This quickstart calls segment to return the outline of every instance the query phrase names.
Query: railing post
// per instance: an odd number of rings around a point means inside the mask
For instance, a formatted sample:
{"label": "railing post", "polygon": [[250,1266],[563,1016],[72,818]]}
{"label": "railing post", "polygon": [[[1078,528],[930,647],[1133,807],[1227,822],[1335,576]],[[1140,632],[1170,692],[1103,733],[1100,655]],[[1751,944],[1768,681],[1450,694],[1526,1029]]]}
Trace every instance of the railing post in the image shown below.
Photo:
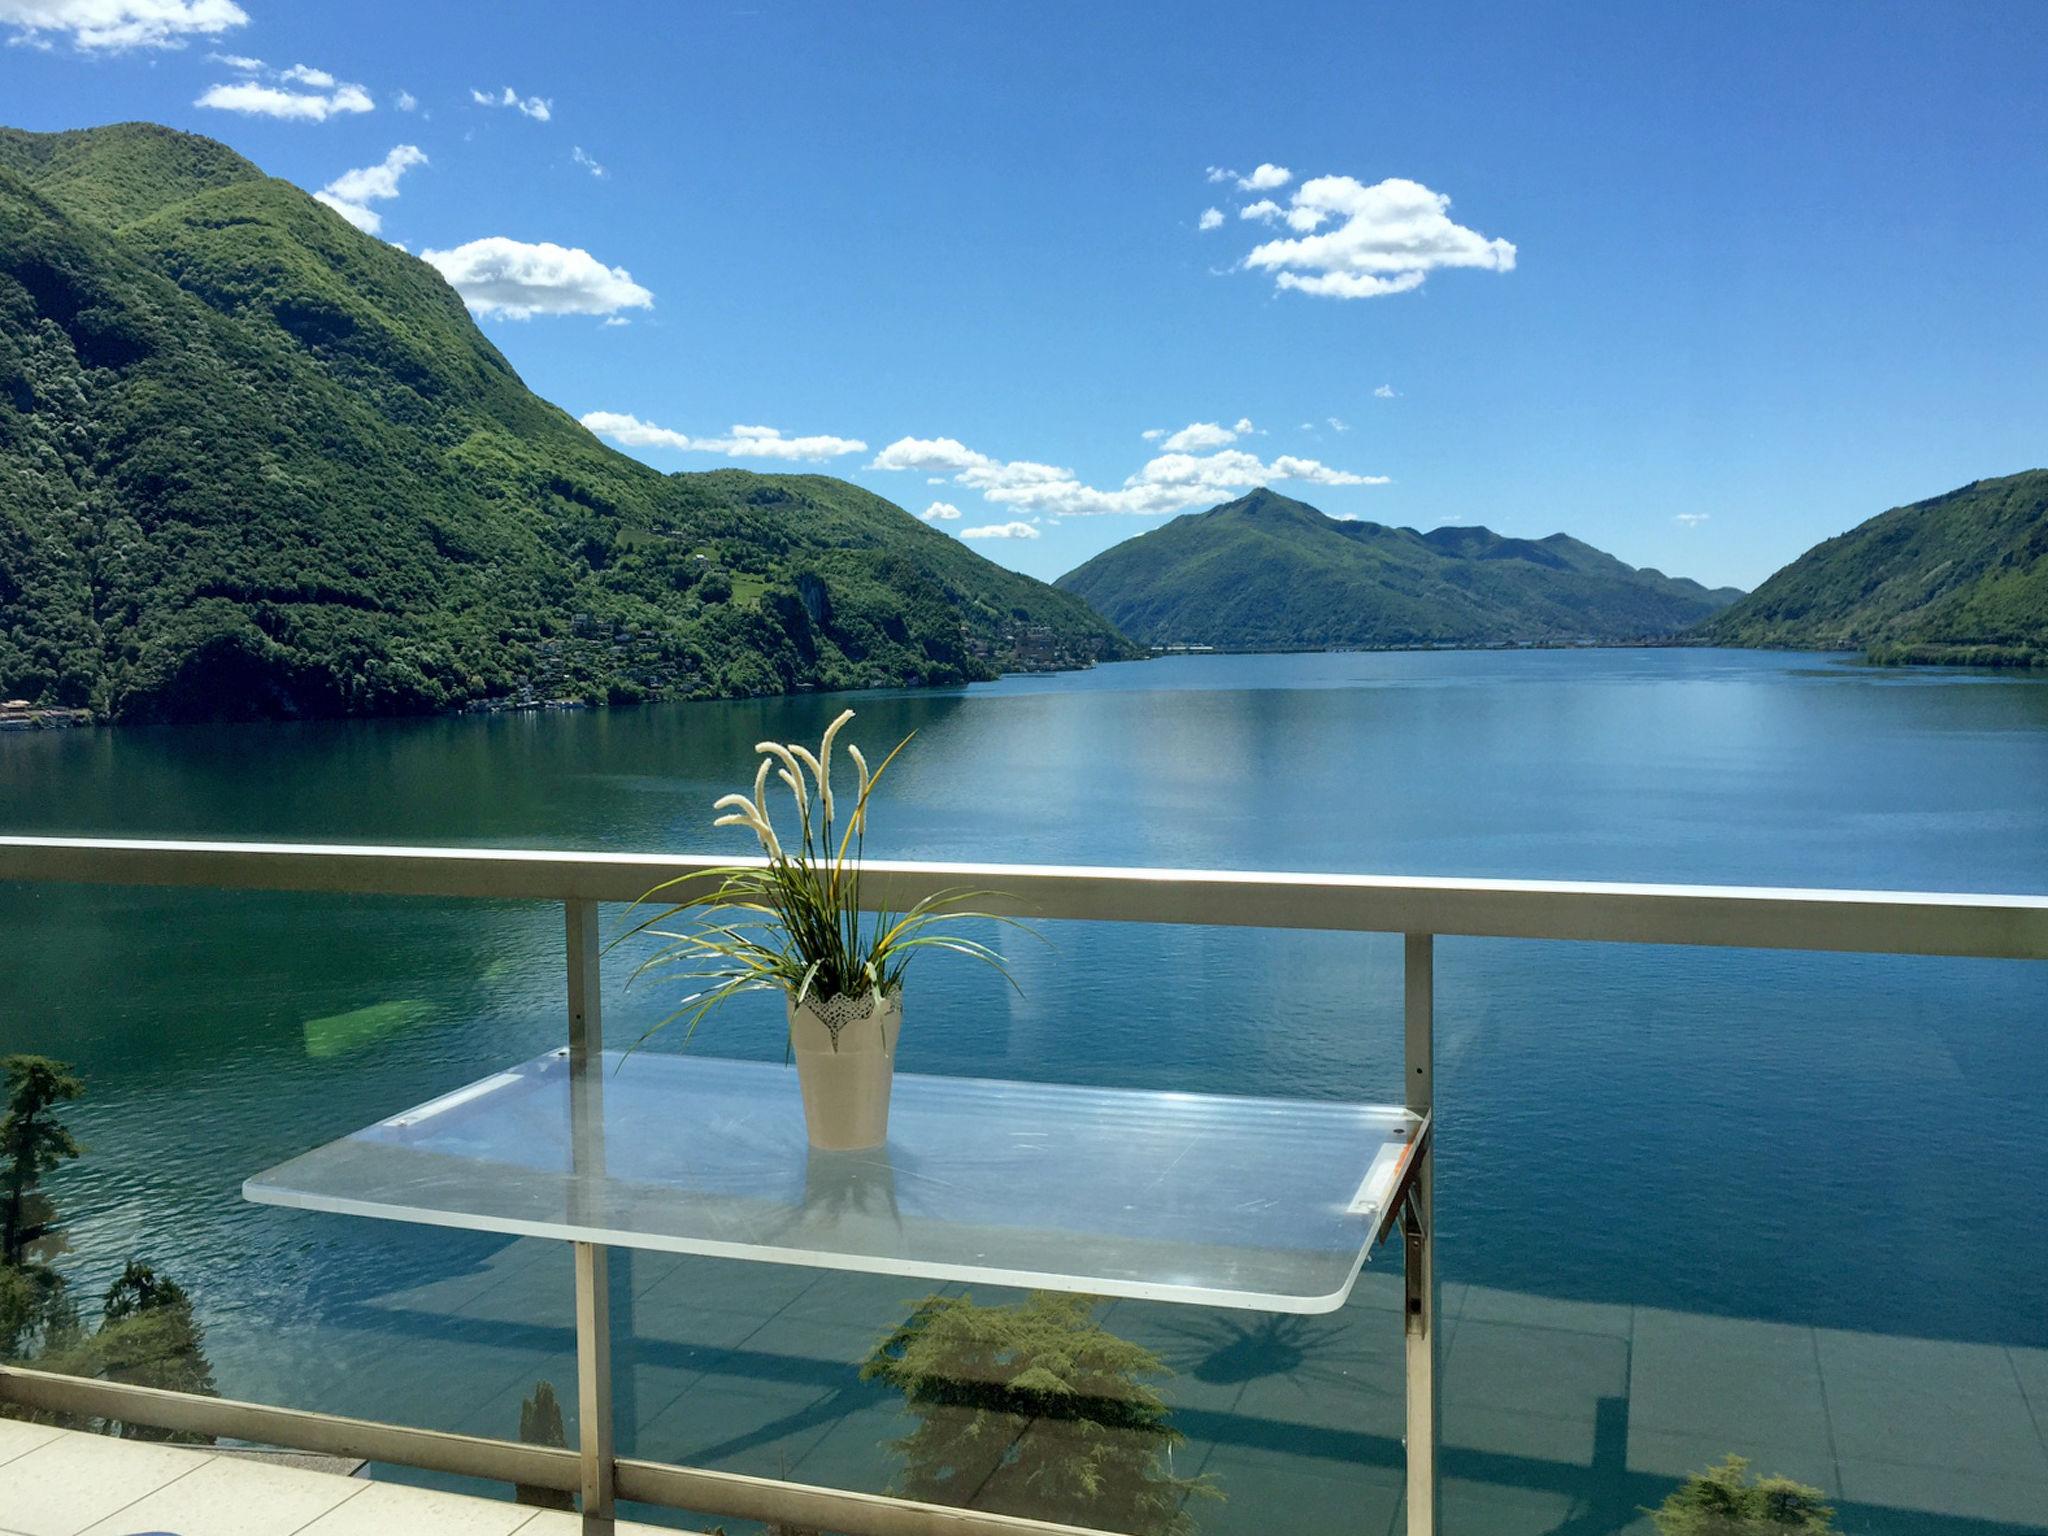
{"label": "railing post", "polygon": [[[614,1528],[616,1466],[614,1441],[608,1249],[602,1244],[574,1242],[582,1518],[584,1536],[610,1536]],[[605,1175],[599,909],[594,901],[572,900],[565,902],[571,1096],[572,1206],[583,1202],[601,1188]]]}
{"label": "railing post", "polygon": [[[1438,1450],[1440,1438],[1438,1292],[1434,1255],[1433,1168],[1438,1135],[1433,1127],[1430,1145],[1417,1172],[1404,1216],[1406,1536],[1438,1536]],[[1404,941],[1405,1105],[1412,1113],[1433,1114],[1433,935],[1408,932]]]}

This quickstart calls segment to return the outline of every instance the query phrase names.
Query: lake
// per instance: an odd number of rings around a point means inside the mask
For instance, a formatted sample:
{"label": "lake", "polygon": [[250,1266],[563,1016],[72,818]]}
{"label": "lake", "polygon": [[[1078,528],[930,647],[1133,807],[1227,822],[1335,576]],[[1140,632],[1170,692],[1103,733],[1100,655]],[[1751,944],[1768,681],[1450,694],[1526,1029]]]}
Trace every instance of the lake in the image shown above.
{"label": "lake", "polygon": [[[0,823],[8,832],[694,851],[743,848],[709,826],[713,798],[750,781],[755,740],[811,738],[847,704],[871,755],[915,731],[873,814],[873,854],[992,861],[2048,893],[2048,679],[1862,667],[1839,657],[1675,649],[1172,658],[958,689],[434,720],[0,735]],[[1438,942],[1440,1264],[1446,1280],[1521,1296],[1962,1343],[2047,1347],[2048,967],[2023,964],[1451,939]],[[537,1318],[470,1306],[522,1264],[552,1274],[544,1248],[247,1206],[239,1181],[281,1159],[563,1040],[559,909],[482,904],[0,887],[7,970],[0,1045],[70,1060],[89,1084],[72,1120],[89,1154],[50,1182],[73,1231],[72,1271],[94,1289],[132,1253],[148,1257],[196,1293],[226,1393],[508,1433],[519,1390],[546,1366],[566,1392],[567,1281]],[[903,1039],[906,1070],[1300,1096],[1398,1097],[1401,957],[1395,938],[1048,923],[1041,939],[1000,935],[1022,992],[948,955],[919,963]],[[779,1059],[778,1011],[753,1007],[707,1025],[691,1050]],[[693,1269],[691,1311],[740,1315],[778,1271],[719,1264]],[[628,1416],[652,1454],[702,1452],[703,1415],[666,1414],[652,1389]],[[664,1011],[615,958],[606,975],[607,1032],[634,1039]],[[706,1370],[712,1343],[648,1334],[646,1377]],[[874,1434],[863,1432],[825,1476],[881,1486]],[[795,1441],[764,1434],[721,1462],[776,1476]],[[907,1281],[872,1302],[865,1338],[899,1311]],[[1300,1341],[1225,1334],[1223,1348],[1295,1350]],[[750,1376],[767,1402],[784,1382],[767,1366]],[[829,1448],[835,1409],[810,1409]]]}

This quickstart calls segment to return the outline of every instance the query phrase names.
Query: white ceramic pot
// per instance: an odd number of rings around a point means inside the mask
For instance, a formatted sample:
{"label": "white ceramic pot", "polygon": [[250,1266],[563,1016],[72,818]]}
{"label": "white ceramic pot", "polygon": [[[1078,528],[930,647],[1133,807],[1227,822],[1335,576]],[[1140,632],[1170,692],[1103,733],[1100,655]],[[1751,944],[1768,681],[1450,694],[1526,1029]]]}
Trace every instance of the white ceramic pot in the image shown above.
{"label": "white ceramic pot", "polygon": [[787,1006],[791,1045],[798,1072],[810,1145],[823,1151],[874,1149],[886,1143],[895,1051],[902,1021],[901,991],[878,997],[873,991],[858,999],[839,996],[824,1000],[808,996],[801,1005],[789,998]]}

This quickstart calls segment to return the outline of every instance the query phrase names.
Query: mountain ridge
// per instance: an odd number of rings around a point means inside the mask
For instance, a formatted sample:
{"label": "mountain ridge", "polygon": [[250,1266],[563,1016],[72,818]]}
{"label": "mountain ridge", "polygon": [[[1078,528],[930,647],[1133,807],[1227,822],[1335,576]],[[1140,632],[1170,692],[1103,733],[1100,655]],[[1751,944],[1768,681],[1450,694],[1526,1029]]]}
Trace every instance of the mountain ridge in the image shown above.
{"label": "mountain ridge", "polygon": [[1078,665],[1134,652],[1081,601],[996,565],[884,499],[836,478],[720,469],[667,476],[607,446],[525,385],[438,272],[213,141],[141,123],[47,135],[0,129],[0,695],[133,721],[419,713],[558,698],[611,702],[978,679],[1012,666]]}
{"label": "mountain ridge", "polygon": [[1109,549],[1055,580],[1056,587],[1084,597],[1131,638],[1150,644],[1204,644],[1232,650],[1358,646],[1560,644],[1672,637],[1735,598],[1737,592],[1635,568],[1566,534],[1519,540],[1482,527],[1441,527],[1427,531],[1331,517],[1309,504],[1262,487],[1229,503],[1180,517]]}
{"label": "mountain ridge", "polygon": [[2048,666],[2048,468],[1974,481],[1941,495],[1890,509],[1812,548],[1701,628],[1700,638],[1717,643],[1767,648],[1858,649],[1878,662]]}

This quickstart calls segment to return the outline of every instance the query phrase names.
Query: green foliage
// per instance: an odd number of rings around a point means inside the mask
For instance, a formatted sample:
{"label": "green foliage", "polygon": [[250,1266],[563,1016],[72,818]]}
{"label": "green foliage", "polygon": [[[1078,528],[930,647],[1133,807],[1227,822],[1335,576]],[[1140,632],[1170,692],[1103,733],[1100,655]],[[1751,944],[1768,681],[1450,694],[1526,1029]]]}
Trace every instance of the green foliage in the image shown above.
{"label": "green foliage", "polygon": [[990,676],[1026,655],[1075,665],[1131,652],[1083,603],[999,568],[884,500],[830,477],[720,471],[667,477],[602,445],[568,415],[530,394],[437,272],[210,141],[141,124],[49,136],[0,130],[0,693],[135,721],[422,713],[473,704],[736,695],[815,687],[956,683]]}
{"label": "green foliage", "polygon": [[1659,1536],[1826,1536],[1834,1531],[1832,1507],[1824,1503],[1821,1491],[1778,1476],[1751,1481],[1747,1476],[1748,1461],[1732,1454],[1724,1462],[1695,1476],[1669,1495],[1658,1510],[1649,1511]]}
{"label": "green foliage", "polygon": [[[565,1448],[567,1444],[564,1420],[555,1389],[549,1380],[537,1381],[533,1395],[521,1401],[518,1437],[523,1444]],[[571,1510],[575,1508],[575,1498],[568,1491],[518,1483],[515,1487],[515,1503],[549,1509]]]}
{"label": "green foliage", "polygon": [[1702,637],[1724,644],[1813,649],[1864,649],[1875,662],[2019,666],[2048,666],[2048,470],[2034,470],[2002,478],[1978,481],[1940,497],[1892,509],[1809,551],[1701,629]]}
{"label": "green foliage", "polygon": [[[183,1289],[142,1262],[131,1259],[104,1299],[101,1324],[88,1350],[88,1372],[109,1380],[199,1395],[218,1396],[218,1389],[204,1346],[204,1332]],[[199,1437],[137,1425],[120,1425],[118,1430],[125,1438],[190,1443]]]}
{"label": "green foliage", "polygon": [[1535,541],[1506,538],[1483,528],[1439,528],[1427,533],[1330,518],[1309,505],[1263,489],[1204,513],[1187,515],[1111,548],[1059,579],[1056,585],[1085,599],[1127,634],[1142,642],[1204,644],[1228,649],[1434,645],[1454,646],[1632,640],[1670,635],[1714,612],[1739,594],[1633,567],[1562,534]]}
{"label": "green foliage", "polygon": [[19,1268],[28,1264],[32,1248],[54,1236],[54,1216],[37,1189],[42,1177],[81,1153],[79,1145],[53,1112],[58,1104],[78,1099],[84,1085],[60,1063],[35,1055],[12,1055],[0,1060],[0,1079],[4,1079],[7,1107],[0,1119],[0,1265]]}
{"label": "green foliage", "polygon": [[1221,1497],[1208,1480],[1175,1477],[1168,1456],[1181,1441],[1159,1393],[1142,1379],[1169,1374],[1154,1354],[1101,1328],[1089,1298],[1035,1292],[1016,1306],[981,1306],[968,1296],[928,1298],[876,1349],[861,1374],[902,1391],[917,1427],[894,1447],[906,1458],[897,1491],[912,1499],[1144,1536],[1184,1536],[1195,1527],[1185,1507],[1192,1497]]}
{"label": "green foliage", "polygon": [[[662,883],[634,904],[673,903],[635,924],[622,938],[647,934],[665,941],[665,947],[637,969],[686,983],[693,991],[656,1029],[681,1020],[688,1036],[712,1010],[744,991],[779,990],[796,1002],[895,994],[911,959],[923,948],[945,949],[978,959],[1009,975],[1001,957],[988,946],[937,926],[949,920],[988,915],[961,910],[978,891],[926,895],[901,914],[864,909],[860,893],[869,798],[910,738],[906,737],[872,770],[857,745],[846,746],[856,774],[852,805],[834,797],[833,742],[856,713],[849,708],[828,725],[816,755],[803,747],[764,742],[751,796],[735,793],[717,800],[715,826],[746,825],[761,842],[766,863],[718,868]],[[767,794],[771,770],[790,793],[797,813],[797,834],[785,842],[773,825]],[[714,918],[687,932],[663,925],[704,912]],[[678,903],[672,897],[685,888],[696,891]]]}

